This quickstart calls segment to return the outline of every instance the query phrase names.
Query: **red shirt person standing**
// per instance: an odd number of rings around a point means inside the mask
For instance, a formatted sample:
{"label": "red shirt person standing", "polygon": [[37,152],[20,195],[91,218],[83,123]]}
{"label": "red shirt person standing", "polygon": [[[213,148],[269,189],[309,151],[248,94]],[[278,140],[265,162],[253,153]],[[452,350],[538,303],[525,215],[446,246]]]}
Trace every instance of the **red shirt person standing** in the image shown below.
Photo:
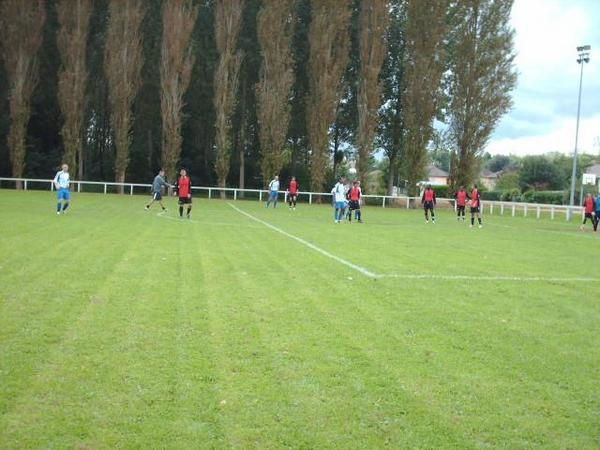
{"label": "red shirt person standing", "polygon": [[470,227],[474,227],[474,220],[477,216],[479,228],[482,228],[482,222],[480,210],[481,207],[480,194],[477,188],[477,185],[474,185],[471,194],[471,200],[470,198],[471,206],[471,223]]}
{"label": "red shirt person standing", "polygon": [[591,193],[588,193],[584,201],[584,218],[580,228],[583,232],[583,230],[588,218],[589,218],[593,226],[596,220],[595,215],[596,205]]}
{"label": "red shirt person standing", "polygon": [[295,210],[296,206],[298,193],[299,189],[299,185],[294,176],[292,176],[288,189],[288,200],[289,208],[293,210]]}
{"label": "red shirt person standing", "polygon": [[467,201],[470,198],[468,193],[467,193],[462,185],[457,193],[456,191],[455,198],[456,202],[457,220],[461,220],[461,216],[463,222],[465,219],[465,208]]}
{"label": "red shirt person standing", "polygon": [[175,189],[174,194],[178,196],[179,210],[179,215],[181,219],[183,217],[183,213],[184,205],[187,205],[186,217],[189,219],[190,217],[192,206],[192,183],[190,178],[187,174],[187,170],[182,168],[180,171],[180,176],[177,181],[175,185]]}

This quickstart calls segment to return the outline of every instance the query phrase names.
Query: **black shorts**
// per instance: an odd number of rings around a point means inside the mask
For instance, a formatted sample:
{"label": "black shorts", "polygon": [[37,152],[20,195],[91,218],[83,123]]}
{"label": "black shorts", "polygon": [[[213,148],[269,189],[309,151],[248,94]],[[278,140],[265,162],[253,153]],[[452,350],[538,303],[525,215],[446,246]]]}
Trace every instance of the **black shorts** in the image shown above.
{"label": "black shorts", "polygon": [[152,196],[154,201],[158,201],[162,200],[162,193],[157,191],[158,192],[153,192],[153,196]]}
{"label": "black shorts", "polygon": [[298,194],[296,193],[290,193],[288,196],[289,201],[293,201],[297,200],[297,198]]}
{"label": "black shorts", "polygon": [[465,209],[465,205],[458,205],[457,208],[457,212],[462,212],[464,215]]}
{"label": "black shorts", "polygon": [[178,205],[191,204],[192,202],[192,201],[191,197],[179,197],[178,203],[180,204]]}
{"label": "black shorts", "polygon": [[358,200],[350,200],[349,203],[349,209],[352,210],[356,210],[360,209],[360,204]]}
{"label": "black shorts", "polygon": [[586,212],[584,217],[587,219],[588,218],[593,220],[594,219],[594,215],[591,213]]}
{"label": "black shorts", "polygon": [[476,207],[471,207],[470,210],[471,214],[480,213],[480,207],[478,206]]}
{"label": "black shorts", "polygon": [[434,205],[433,201],[425,201],[423,205],[424,209],[427,210],[432,210],[434,209]]}

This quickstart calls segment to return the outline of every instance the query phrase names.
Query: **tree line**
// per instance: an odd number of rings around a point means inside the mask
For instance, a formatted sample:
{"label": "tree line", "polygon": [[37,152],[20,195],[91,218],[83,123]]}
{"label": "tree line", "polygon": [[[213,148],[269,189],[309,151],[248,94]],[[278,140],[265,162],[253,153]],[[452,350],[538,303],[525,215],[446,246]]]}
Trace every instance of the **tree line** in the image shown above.
{"label": "tree line", "polygon": [[78,179],[144,182],[161,166],[171,179],[180,165],[186,167],[202,185],[264,187],[274,174],[295,175],[305,189],[320,191],[354,159],[359,179],[365,180],[376,156],[385,160],[388,191],[396,179],[405,179],[412,195],[429,162],[427,149],[436,138],[435,121],[446,129],[451,149],[451,184],[465,185],[477,179],[485,146],[499,119],[511,108],[511,94],[516,82],[512,29],[509,24],[512,0],[29,0],[1,0],[0,5],[0,30],[2,63],[0,71],[0,173],[5,176],[48,177],[61,161],[67,162]]}

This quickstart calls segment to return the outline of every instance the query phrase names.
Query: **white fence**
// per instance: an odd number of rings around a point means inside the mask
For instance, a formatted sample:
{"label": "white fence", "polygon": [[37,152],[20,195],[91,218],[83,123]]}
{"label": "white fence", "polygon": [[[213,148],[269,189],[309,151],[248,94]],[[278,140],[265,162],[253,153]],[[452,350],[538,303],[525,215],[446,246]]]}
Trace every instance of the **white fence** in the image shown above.
{"label": "white fence", "polygon": [[[528,217],[532,215],[539,219],[543,217],[548,217],[553,220],[558,216],[564,215],[566,220],[570,220],[574,214],[580,213],[583,218],[584,212],[583,207],[558,205],[496,201],[482,201],[482,213]],[[129,195],[149,193],[152,184],[104,182],[85,181],[71,180],[71,187],[77,192],[114,193],[122,186],[125,193]],[[234,200],[251,197],[263,202],[263,195],[266,199],[268,195],[268,190],[209,187],[202,187],[192,186],[193,191],[204,194],[209,199],[225,196]],[[376,195],[363,195],[364,204],[375,206],[409,208],[420,203],[420,198],[416,197]],[[0,177],[0,188],[8,187],[15,188],[20,182],[23,190],[54,190],[54,184],[50,179],[4,178]],[[331,198],[331,193],[299,192],[299,199],[311,204],[318,197]],[[454,199],[438,198],[438,207],[455,208]],[[280,191],[286,202],[288,194],[284,191]]]}

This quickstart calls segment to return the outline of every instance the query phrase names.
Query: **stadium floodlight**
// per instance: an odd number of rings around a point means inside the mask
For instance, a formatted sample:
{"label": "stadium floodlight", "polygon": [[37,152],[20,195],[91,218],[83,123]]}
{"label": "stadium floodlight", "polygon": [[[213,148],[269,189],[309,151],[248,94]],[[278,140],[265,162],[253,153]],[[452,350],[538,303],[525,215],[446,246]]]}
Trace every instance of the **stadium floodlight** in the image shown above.
{"label": "stadium floodlight", "polygon": [[[572,172],[571,187],[569,203],[570,206],[574,206],[575,185],[576,179],[577,160],[578,142],[578,138],[580,115],[582,88],[583,66],[590,61],[590,56],[591,46],[589,45],[577,46],[578,58],[577,63],[581,65],[580,72],[578,99],[576,126],[575,141],[573,161]],[[571,211],[569,208],[569,219],[571,215]]]}

